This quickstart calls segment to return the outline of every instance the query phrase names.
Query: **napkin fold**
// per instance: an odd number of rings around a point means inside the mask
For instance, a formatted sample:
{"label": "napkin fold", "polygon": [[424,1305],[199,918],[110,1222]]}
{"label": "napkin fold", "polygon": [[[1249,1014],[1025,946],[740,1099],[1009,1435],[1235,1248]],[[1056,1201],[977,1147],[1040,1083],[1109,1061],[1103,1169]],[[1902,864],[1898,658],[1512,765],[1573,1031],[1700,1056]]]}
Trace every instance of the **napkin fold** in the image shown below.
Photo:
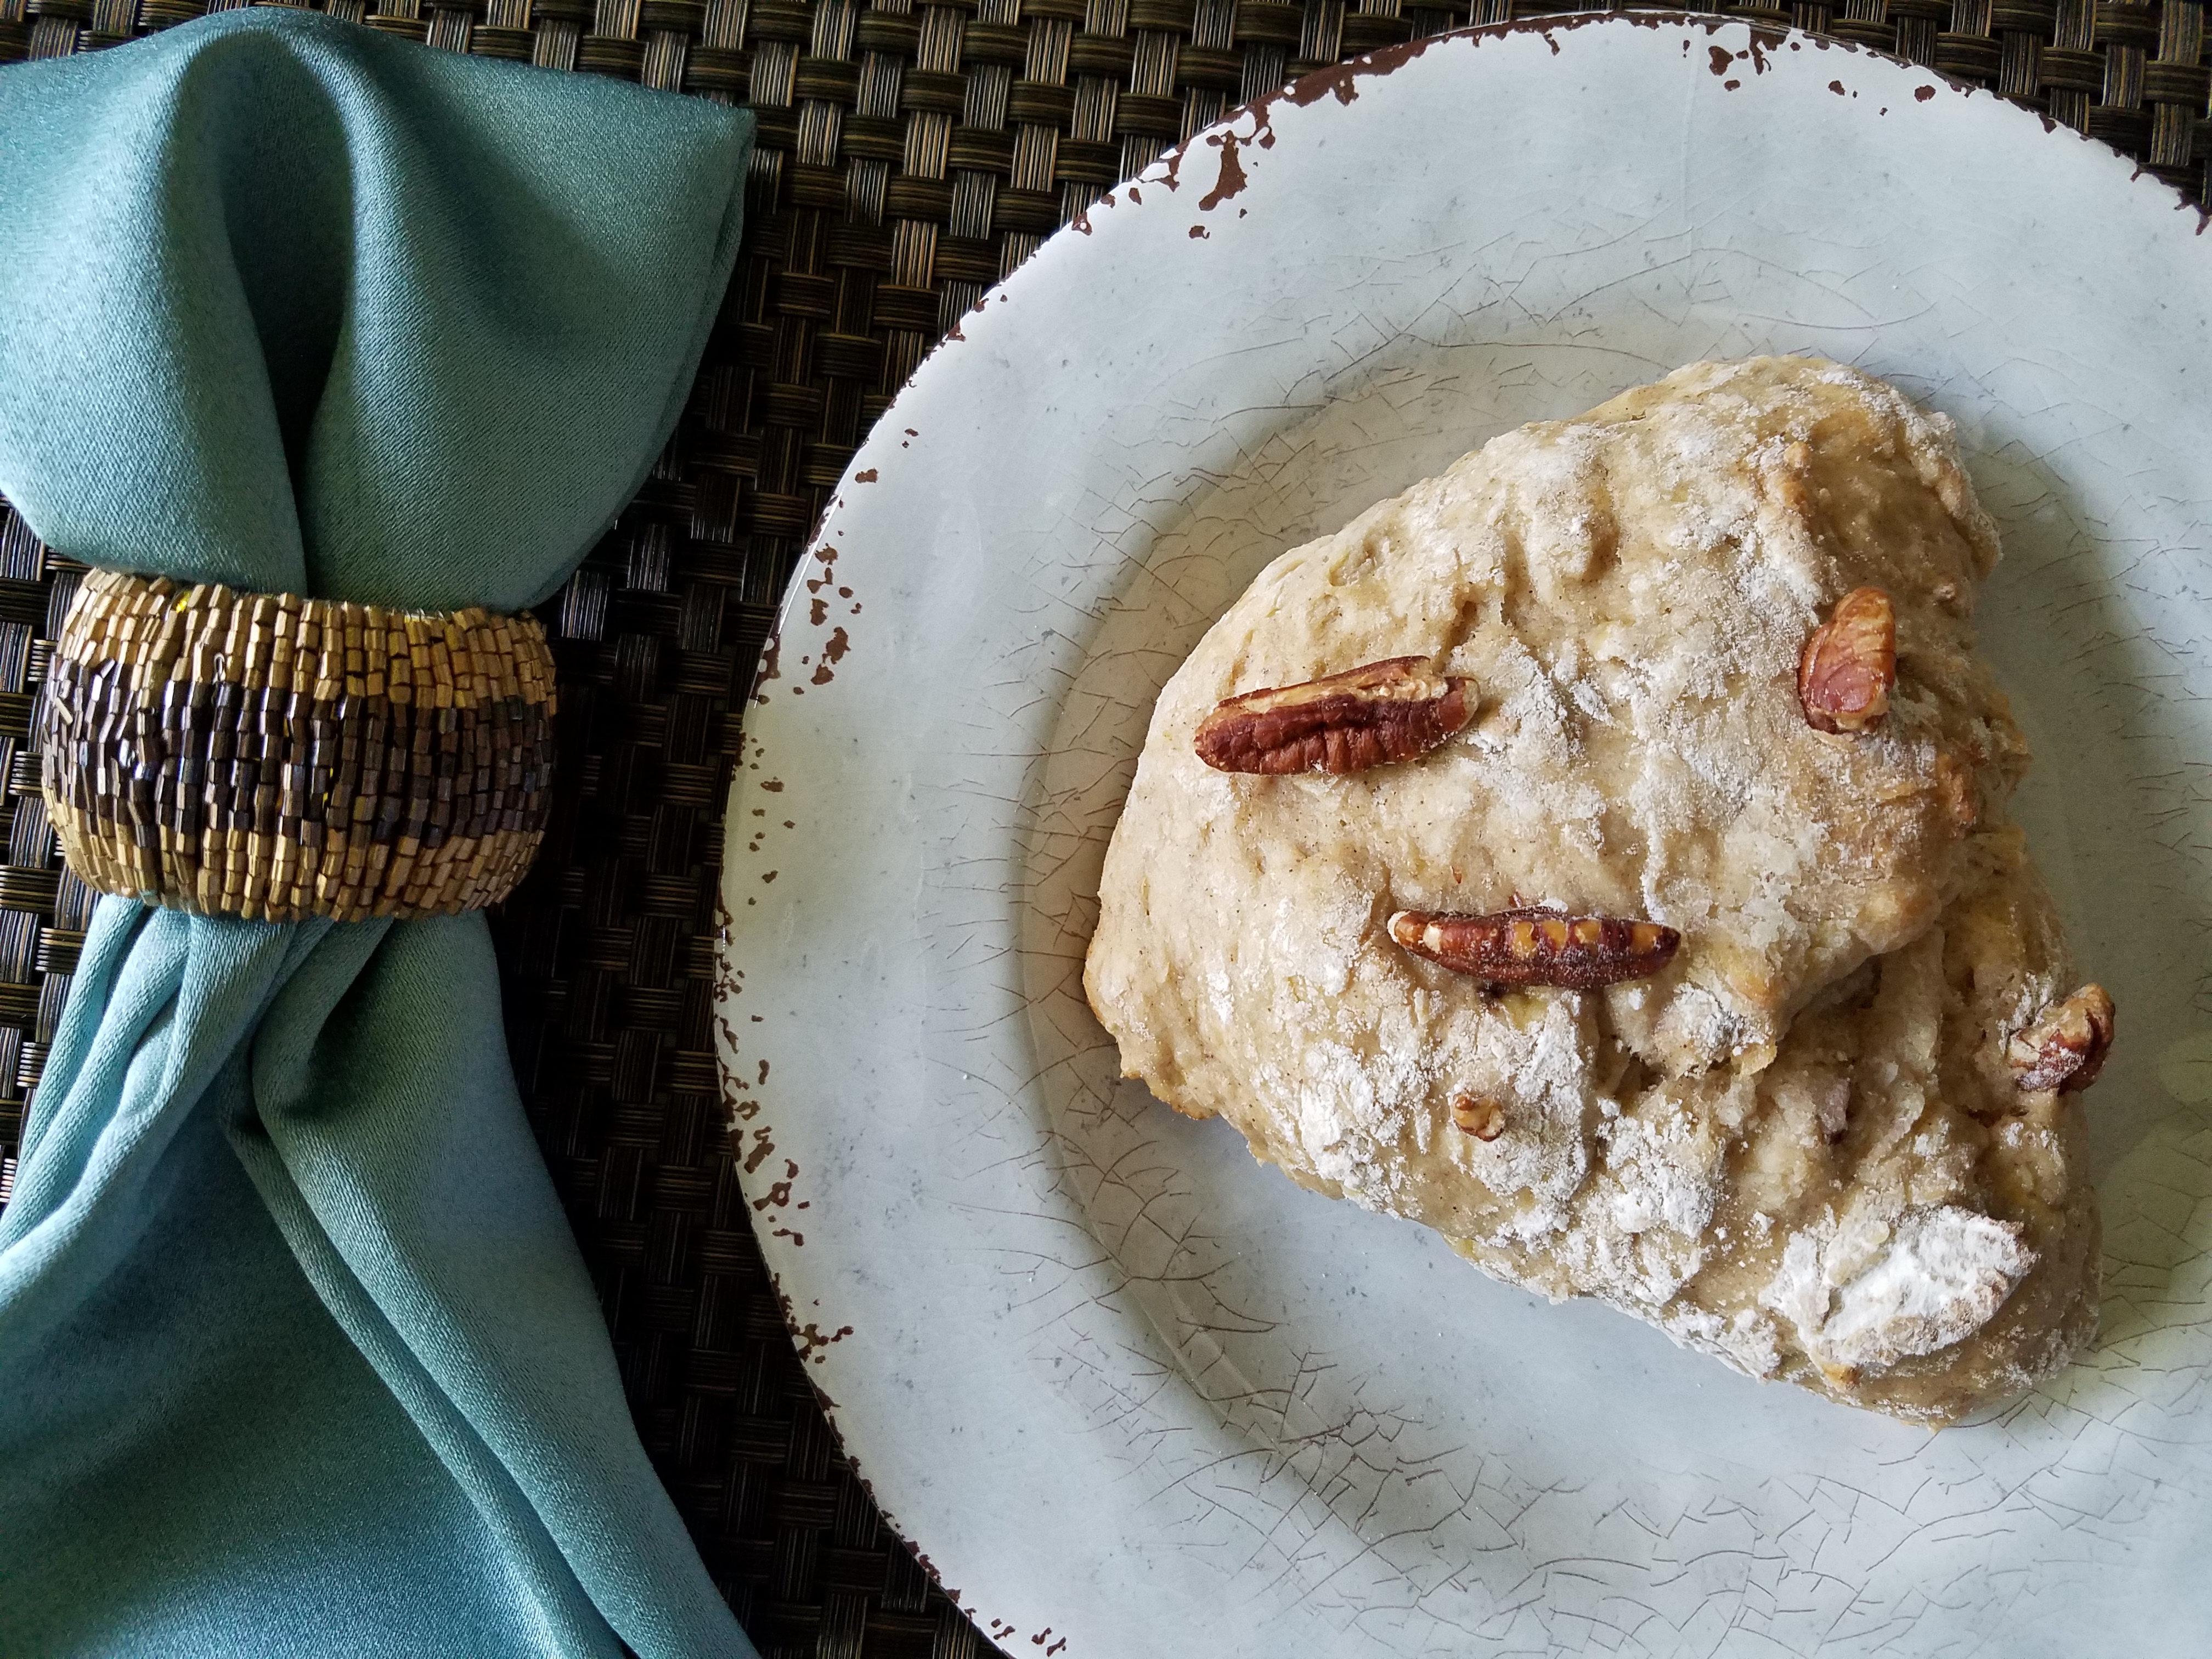
{"label": "napkin fold", "polygon": [[[523,1115],[505,1051],[495,964],[483,918],[281,926],[182,915],[111,897],[100,902],[23,1133],[15,1197],[0,1217],[0,1653],[168,1655],[750,1655],[635,1438],[596,1299]],[[0,489],[48,544],[96,566],[414,609],[519,609],[553,593],[640,485],[680,411],[736,255],[750,118],[708,103],[433,52],[296,9],[230,10],[127,46],[0,72]]]}

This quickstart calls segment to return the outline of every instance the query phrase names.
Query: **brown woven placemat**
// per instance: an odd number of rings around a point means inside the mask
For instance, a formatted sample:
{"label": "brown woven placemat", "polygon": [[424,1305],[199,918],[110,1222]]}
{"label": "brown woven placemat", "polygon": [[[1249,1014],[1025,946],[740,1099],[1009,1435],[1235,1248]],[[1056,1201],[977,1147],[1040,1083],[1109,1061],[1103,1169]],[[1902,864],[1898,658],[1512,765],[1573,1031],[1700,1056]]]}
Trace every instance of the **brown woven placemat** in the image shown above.
{"label": "brown woven placemat", "polygon": [[[1180,138],[1307,70],[1432,32],[1583,7],[1466,0],[1416,6],[1400,0],[326,0],[329,11],[447,49],[620,76],[754,107],[761,121],[740,264],[684,422],[644,491],[550,610],[562,696],[555,823],[536,872],[495,919],[506,975],[510,1043],[524,1096],[601,1294],[640,1431],[730,1602],[769,1659],[964,1659],[989,1650],[889,1531],[827,1428],[791,1347],[723,1142],[709,1024],[713,913],[726,787],[744,691],[777,598],[854,447],[933,340],[1053,230]],[[2112,143],[2200,202],[2211,147],[2203,4],[2052,0],[1842,0],[1842,3],[1710,5],[1698,9],[1829,33],[1989,88]],[[58,866],[26,742],[33,695],[80,568],[40,546],[11,512],[0,512],[0,1155],[9,1154],[74,969],[90,896]],[[0,0],[0,63],[98,47],[201,15],[202,0]]]}

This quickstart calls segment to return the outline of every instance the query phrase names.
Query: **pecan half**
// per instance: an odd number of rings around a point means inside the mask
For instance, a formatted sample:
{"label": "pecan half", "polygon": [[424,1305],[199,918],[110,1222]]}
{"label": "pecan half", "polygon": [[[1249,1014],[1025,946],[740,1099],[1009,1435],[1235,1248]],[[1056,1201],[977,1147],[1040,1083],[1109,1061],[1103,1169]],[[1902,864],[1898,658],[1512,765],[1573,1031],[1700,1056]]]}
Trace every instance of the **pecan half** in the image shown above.
{"label": "pecan half", "polygon": [[2007,1055],[2022,1092],[2049,1091],[2071,1092],[2085,1090],[2097,1079],[2113,1037],[2115,1007],[2111,996],[2101,986],[2091,982],[2048,1010],[2010,1040]]}
{"label": "pecan half", "polygon": [[1592,916],[1577,917],[1547,909],[1522,908],[1481,915],[1405,911],[1394,914],[1388,923],[1391,938],[1408,952],[1492,984],[1589,989],[1653,975],[1667,966],[1680,945],[1678,931],[1646,921]]}
{"label": "pecan half", "polygon": [[1798,695],[1806,719],[1815,729],[1830,733],[1863,732],[1880,722],[1886,714],[1896,678],[1896,630],[1894,608],[1890,597],[1881,588],[1864,586],[1846,594],[1837,603],[1828,622],[1815,629],[1803,647],[1798,671]]}
{"label": "pecan half", "polygon": [[1484,1142],[1494,1141],[1503,1133],[1506,1126],[1506,1116],[1503,1104],[1493,1098],[1462,1094],[1455,1097],[1451,1106],[1453,1122],[1458,1129]]}
{"label": "pecan half", "polygon": [[1469,680],[1437,674],[1419,656],[1376,662],[1328,677],[1284,688],[1265,688],[1225,700],[1200,725],[1195,736],[1195,750],[1205,764],[1222,771],[1268,775],[1316,771],[1345,775],[1419,756],[1464,727],[1474,708]]}

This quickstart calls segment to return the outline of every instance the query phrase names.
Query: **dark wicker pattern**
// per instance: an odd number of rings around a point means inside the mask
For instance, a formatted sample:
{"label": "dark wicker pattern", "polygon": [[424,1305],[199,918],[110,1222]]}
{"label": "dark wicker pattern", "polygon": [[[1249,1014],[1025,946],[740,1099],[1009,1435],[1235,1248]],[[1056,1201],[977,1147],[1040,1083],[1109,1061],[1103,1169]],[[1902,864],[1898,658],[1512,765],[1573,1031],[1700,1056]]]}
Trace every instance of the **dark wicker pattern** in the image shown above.
{"label": "dark wicker pattern", "polygon": [[[562,706],[554,822],[538,867],[499,917],[518,1074],[601,1290],[641,1431],[733,1605],[770,1658],[961,1659],[988,1649],[884,1528],[813,1404],[756,1251],[720,1132],[708,1005],[720,812],[744,687],[775,598],[859,439],[934,338],[1054,229],[1174,142],[1309,68],[1447,28],[1576,8],[1512,0],[327,0],[328,9],[447,49],[598,72],[752,106],[761,118],[745,252],[684,424],[643,495],[567,590],[554,623]],[[2056,0],[1757,1],[1701,9],[1827,32],[1990,88],[2111,143],[2198,200],[2211,151],[2203,3]],[[0,756],[13,811],[0,881],[0,1114],[13,1114],[36,1076],[80,942],[87,890],[55,865],[27,736],[30,696],[75,574],[9,517],[0,522]],[[95,47],[199,15],[201,0],[0,0],[0,60]]]}

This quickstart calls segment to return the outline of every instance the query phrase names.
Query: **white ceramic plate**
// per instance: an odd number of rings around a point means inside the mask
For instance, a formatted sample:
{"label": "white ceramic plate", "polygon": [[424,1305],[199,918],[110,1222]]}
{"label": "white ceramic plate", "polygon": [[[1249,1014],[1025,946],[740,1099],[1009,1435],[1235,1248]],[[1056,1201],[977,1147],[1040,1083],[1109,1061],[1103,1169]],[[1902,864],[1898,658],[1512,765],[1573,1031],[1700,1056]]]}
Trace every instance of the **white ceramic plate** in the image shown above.
{"label": "white ceramic plate", "polygon": [[[749,1196],[836,1426],[893,1522],[1007,1651],[1043,1658],[1454,1654],[2194,1655],[2212,1627],[2212,616],[2203,549],[2212,507],[2211,246],[2172,193],[2102,149],[1995,100],[1850,50],[1669,19],[1452,37],[1243,112],[1055,238],[930,358],[860,453],[787,607],[730,805],[722,1031]],[[1521,422],[1570,414],[1690,360],[1765,351],[1814,351],[1864,366],[1951,414],[2008,550],[1984,603],[1984,635],[2039,758],[2019,805],[2087,964],[2122,1008],[2118,1054],[2090,1103],[2109,1257],[2103,1338],[2073,1371],[1984,1423],[1935,1436],[1738,1376],[1596,1305],[1552,1306],[1475,1274],[1424,1231],[1296,1190],[1220,1125],[1183,1122],[1126,1084],[1079,992],[1097,873],[1158,686],[1262,562]]]}

